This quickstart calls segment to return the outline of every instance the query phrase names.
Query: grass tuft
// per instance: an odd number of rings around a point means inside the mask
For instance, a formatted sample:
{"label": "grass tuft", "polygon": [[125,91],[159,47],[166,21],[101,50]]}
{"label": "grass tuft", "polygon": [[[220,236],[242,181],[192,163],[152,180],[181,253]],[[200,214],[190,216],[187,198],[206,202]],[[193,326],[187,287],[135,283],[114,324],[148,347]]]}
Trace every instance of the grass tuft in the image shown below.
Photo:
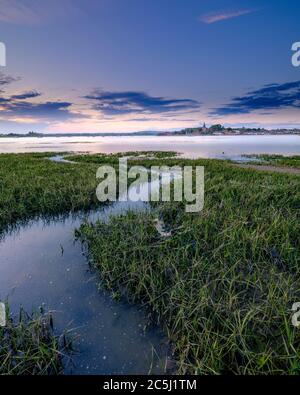
{"label": "grass tuft", "polygon": [[[298,176],[260,173],[228,166],[224,162],[206,161],[205,208],[201,213],[186,214],[182,204],[170,203],[157,209],[151,214],[129,214],[111,219],[109,223],[99,222],[95,225],[84,224],[77,234],[88,249],[91,260],[101,273],[104,285],[115,292],[121,292],[132,302],[148,306],[158,322],[163,324],[174,346],[178,373],[199,374],[300,374],[300,330],[292,326],[291,309],[294,302],[300,301],[300,193]],[[162,238],[154,227],[154,220],[158,216],[174,231],[171,238]]]}
{"label": "grass tuft", "polygon": [[53,333],[53,319],[51,313],[36,312],[30,315],[21,309],[19,314],[19,318],[15,319],[11,317],[7,307],[7,322],[5,327],[0,327],[0,375],[57,375],[63,373],[63,357],[69,350],[70,346],[70,342],[65,335],[58,337]]}

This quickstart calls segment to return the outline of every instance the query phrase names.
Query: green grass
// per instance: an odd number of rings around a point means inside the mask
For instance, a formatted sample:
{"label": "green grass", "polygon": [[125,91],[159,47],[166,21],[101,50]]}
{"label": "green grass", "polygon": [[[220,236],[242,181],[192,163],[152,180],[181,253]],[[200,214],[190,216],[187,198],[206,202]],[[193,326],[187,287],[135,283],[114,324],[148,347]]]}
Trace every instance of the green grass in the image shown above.
{"label": "green grass", "polygon": [[99,164],[103,163],[108,164],[117,164],[119,159],[123,157],[126,157],[133,160],[135,159],[141,161],[139,160],[156,159],[165,159],[174,158],[179,154],[174,151],[129,151],[127,152],[118,153],[110,154],[86,154],[72,155],[68,156],[68,159],[74,161],[81,163],[92,163]]}
{"label": "green grass", "polygon": [[[84,224],[77,234],[87,246],[93,265],[100,270],[105,286],[134,302],[138,302],[149,307],[157,321],[164,325],[170,339],[174,345],[178,373],[218,374],[300,374],[300,330],[293,327],[291,321],[291,307],[294,302],[300,301],[300,199],[299,176],[259,173],[229,166],[225,163],[214,161],[194,161],[199,164],[206,163],[206,181],[205,210],[198,214],[186,214],[181,204],[173,203],[163,206],[152,214],[130,214],[112,219],[108,224],[99,222],[95,225]],[[161,238],[154,227],[153,218],[160,215],[169,226],[177,229],[171,238]]]}
{"label": "green grass", "polygon": [[[92,163],[80,163],[76,164],[51,162],[48,158],[55,155],[55,153],[33,154],[0,154],[0,236],[8,228],[19,222],[39,216],[55,216],[72,211],[87,210],[99,205],[95,193],[98,182],[96,175],[97,165]],[[0,374],[58,374],[62,367],[58,340],[50,331],[46,316],[38,315],[29,316],[23,312],[20,317],[20,321],[9,320],[6,328],[0,328]]]}
{"label": "green grass", "polygon": [[145,157],[153,156],[160,158],[176,155],[175,152],[154,152],[141,152],[135,153],[131,152],[122,154],[106,155],[101,154],[92,156],[82,155],[68,157],[68,159],[78,162],[74,164],[70,163],[59,163],[53,162],[46,158],[56,155],[53,153],[7,154],[0,154],[0,234],[9,225],[41,215],[53,216],[71,211],[86,210],[99,205],[95,192],[98,182],[96,178],[96,171],[99,165],[104,163],[117,166],[119,157],[123,155],[137,156],[141,154]]}
{"label": "green grass", "polygon": [[300,156],[293,156],[285,157],[281,155],[274,155],[262,154],[260,155],[245,155],[245,157],[254,158],[255,158],[259,161],[256,163],[265,165],[267,164],[277,166],[297,168],[300,168]]}
{"label": "green grass", "polygon": [[0,233],[9,225],[16,223],[17,221],[24,220],[40,215],[56,215],[62,213],[82,209],[86,209],[98,204],[95,192],[97,181],[95,177],[97,166],[90,164],[78,164],[55,163],[45,158],[54,155],[48,152],[47,154],[0,154]]}
{"label": "green grass", "polygon": [[0,375],[58,375],[63,373],[63,358],[65,353],[68,353],[69,343],[65,336],[58,337],[53,334],[53,323],[51,314],[46,314],[41,312],[28,315],[24,310],[20,310],[19,318],[15,319],[9,316],[9,311],[7,311],[8,318],[6,327],[0,327]]}
{"label": "green grass", "polygon": [[[204,374],[300,374],[300,332],[291,325],[292,303],[300,301],[300,192],[298,175],[267,173],[237,168],[224,161],[210,160],[188,160],[180,158],[166,158],[162,153],[161,157],[130,160],[128,164],[150,165],[205,165],[205,209],[199,214],[186,214],[182,204],[172,203],[159,207],[155,206],[152,214],[131,214],[113,219],[107,224],[83,225],[77,235],[87,244],[92,262],[100,270],[104,284],[116,294],[125,295],[131,301],[148,306],[157,322],[162,324],[174,346],[178,372]],[[95,176],[98,165],[102,163],[118,164],[118,155],[111,157],[100,155],[72,157],[78,164],[55,163],[43,158],[54,154],[0,154],[0,232],[16,222],[41,215],[55,215],[80,209],[89,209],[97,204],[95,192],[98,181]],[[9,341],[24,345],[21,350],[34,350],[26,355],[41,355],[30,341],[34,325],[29,318],[26,324],[13,324]],[[50,343],[43,343],[44,364],[33,358],[29,364],[33,372],[47,372],[57,356],[52,337]],[[155,216],[161,216],[170,228],[176,228],[172,237],[162,239],[155,229],[153,221]],[[6,359],[1,369],[11,372],[10,360]],[[19,372],[25,372],[23,365]]]}

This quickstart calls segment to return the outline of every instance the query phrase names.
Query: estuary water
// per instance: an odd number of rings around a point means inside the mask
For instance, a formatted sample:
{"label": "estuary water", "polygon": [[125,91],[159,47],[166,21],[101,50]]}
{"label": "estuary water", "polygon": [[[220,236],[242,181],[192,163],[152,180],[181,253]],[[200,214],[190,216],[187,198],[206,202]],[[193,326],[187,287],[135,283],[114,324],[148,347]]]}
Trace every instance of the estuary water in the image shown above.
{"label": "estuary water", "polygon": [[[70,360],[66,359],[64,373],[84,375],[109,374],[160,374],[165,372],[165,368],[170,362],[170,347],[163,331],[158,327],[147,328],[149,322],[146,310],[123,302],[113,301],[111,294],[101,289],[101,277],[89,265],[80,242],[75,242],[74,231],[85,221],[94,222],[99,219],[106,221],[112,216],[123,214],[129,211],[146,211],[150,209],[145,201],[132,201],[138,192],[141,196],[148,196],[149,190],[157,187],[157,180],[154,185],[146,183],[129,189],[129,196],[133,197],[131,201],[124,202],[118,201],[110,205],[103,206],[96,210],[86,213],[71,214],[57,219],[41,219],[33,220],[4,235],[0,240],[0,300],[4,301],[7,297],[12,314],[18,315],[19,307],[23,306],[27,312],[35,311],[41,306],[54,312],[55,332],[60,333],[67,329],[72,330],[73,346],[77,351]],[[63,162],[60,166],[69,166]]]}
{"label": "estuary water", "polygon": [[[54,311],[54,320],[57,332],[61,333],[65,329],[72,329],[75,337],[74,345],[78,351],[73,360],[65,365],[65,374],[134,374],[163,373],[170,357],[168,341],[159,327],[145,330],[148,320],[146,311],[122,302],[114,302],[110,295],[97,286],[102,280],[88,265],[80,243],[74,241],[74,230],[85,220],[94,221],[131,210],[149,210],[148,204],[141,202],[118,202],[86,214],[80,213],[53,220],[36,219],[3,236],[0,240],[0,300],[8,299],[13,313],[17,314],[21,305],[28,311],[35,310],[41,306]],[[269,136],[157,137],[89,137],[6,138],[0,139],[0,153],[65,151],[99,153],[157,150],[170,150],[179,152],[185,157],[194,158],[201,157],[205,158],[238,159],[245,154],[265,154],[300,155],[300,136],[284,136]],[[61,166],[69,166],[66,162]]]}
{"label": "estuary water", "polygon": [[0,138],[0,153],[39,152],[63,152],[67,151],[78,152],[101,153],[111,153],[131,151],[149,151],[156,150],[163,151],[170,150],[180,152],[184,157],[193,158],[198,158],[239,159],[241,155],[250,154],[263,154],[300,155],[300,136],[296,135],[280,135],[272,136],[256,135],[250,136],[246,135],[244,136],[126,136],[104,137],[48,137],[38,138],[34,137],[18,138]]}

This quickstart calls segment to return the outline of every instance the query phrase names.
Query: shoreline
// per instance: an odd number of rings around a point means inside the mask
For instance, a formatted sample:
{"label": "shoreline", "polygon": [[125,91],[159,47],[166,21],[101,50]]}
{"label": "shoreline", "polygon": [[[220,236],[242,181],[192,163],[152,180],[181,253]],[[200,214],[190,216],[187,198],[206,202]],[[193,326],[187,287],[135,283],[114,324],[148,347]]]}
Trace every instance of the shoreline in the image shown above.
{"label": "shoreline", "polygon": [[296,133],[289,132],[285,133],[236,133],[226,133],[196,134],[184,134],[168,133],[146,134],[124,133],[96,133],[92,134],[86,133],[55,134],[31,135],[23,134],[25,135],[0,135],[0,139],[13,138],[40,138],[40,139],[52,137],[56,138],[77,137],[217,137],[228,136],[232,137],[251,136],[300,136],[300,131]]}
{"label": "shoreline", "polygon": [[[206,166],[206,194],[204,210],[194,215],[184,213],[184,205],[173,201],[157,206],[148,213],[130,213],[102,221],[86,221],[77,233],[77,239],[86,246],[94,268],[101,276],[101,286],[107,289],[115,300],[128,301],[135,306],[147,306],[167,333],[175,360],[171,361],[178,374],[290,374],[296,369],[289,364],[291,357],[300,366],[297,346],[300,342],[300,332],[289,323],[292,303],[300,299],[299,283],[300,279],[298,239],[299,231],[298,211],[299,193],[299,177],[293,174],[245,170],[228,161],[204,159],[164,158],[160,151],[157,158],[132,158],[128,164],[161,165],[192,165]],[[93,206],[96,184],[96,169],[103,163],[118,164],[118,155],[76,155],[76,163],[50,162],[49,155],[41,154],[14,154],[0,155],[0,174],[6,186],[0,202],[3,232],[7,224],[28,219],[34,214],[42,217],[61,212],[71,212]],[[298,158],[270,157],[270,162],[299,166]],[[168,238],[160,233],[155,225],[158,217],[168,228]],[[68,250],[56,245],[50,249],[66,259]],[[39,281],[52,288],[47,275]],[[36,254],[37,261],[45,259]],[[287,351],[286,344],[292,345]]]}

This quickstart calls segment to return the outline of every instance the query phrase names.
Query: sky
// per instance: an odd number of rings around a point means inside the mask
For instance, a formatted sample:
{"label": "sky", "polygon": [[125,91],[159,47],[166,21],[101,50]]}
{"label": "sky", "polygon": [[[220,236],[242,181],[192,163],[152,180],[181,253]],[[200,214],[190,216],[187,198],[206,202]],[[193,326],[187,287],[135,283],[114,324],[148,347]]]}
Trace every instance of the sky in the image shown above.
{"label": "sky", "polygon": [[292,43],[300,41],[299,17],[300,4],[298,0],[65,0],[0,0],[0,41],[6,46],[6,67],[0,66],[0,133],[53,132],[123,132],[157,130],[173,130],[207,124],[221,123],[227,126],[238,127],[242,126],[274,128],[281,127],[300,127],[300,68],[292,65]]}

